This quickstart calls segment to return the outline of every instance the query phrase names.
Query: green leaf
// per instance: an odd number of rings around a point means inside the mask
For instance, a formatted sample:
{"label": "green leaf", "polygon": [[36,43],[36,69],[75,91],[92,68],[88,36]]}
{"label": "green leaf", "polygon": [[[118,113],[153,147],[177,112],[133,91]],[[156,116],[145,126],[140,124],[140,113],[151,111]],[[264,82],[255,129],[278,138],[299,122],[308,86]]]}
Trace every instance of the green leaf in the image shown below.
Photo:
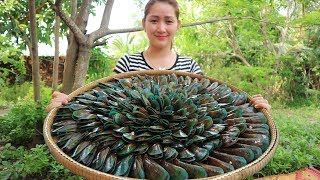
{"label": "green leaf", "polygon": [[12,172],[11,172],[7,170],[3,170],[5,171],[1,171],[0,174],[1,179],[5,180],[9,180],[12,175]]}

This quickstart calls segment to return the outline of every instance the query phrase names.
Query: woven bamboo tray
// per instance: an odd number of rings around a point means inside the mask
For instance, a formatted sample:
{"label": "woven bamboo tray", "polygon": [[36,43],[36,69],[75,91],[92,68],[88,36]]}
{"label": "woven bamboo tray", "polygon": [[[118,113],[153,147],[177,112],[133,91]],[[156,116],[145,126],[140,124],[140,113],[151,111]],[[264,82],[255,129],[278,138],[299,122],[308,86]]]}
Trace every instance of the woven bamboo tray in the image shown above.
{"label": "woven bamboo tray", "polygon": [[[132,178],[122,177],[116,176],[109,174],[90,168],[79,163],[67,155],[57,146],[56,141],[57,139],[51,135],[51,130],[54,118],[59,108],[54,108],[48,115],[45,120],[43,128],[44,137],[45,141],[49,148],[49,149],[58,162],[59,162],[72,172],[77,175],[81,176],[87,179],[134,179]],[[215,179],[244,179],[252,175],[260,170],[270,161],[274,154],[279,141],[279,137],[278,130],[271,115],[264,109],[260,110],[263,112],[267,119],[267,123],[270,128],[270,144],[267,150],[258,158],[252,162],[243,167],[227,173],[217,176],[210,177],[206,178],[201,178],[202,180]],[[71,100],[76,96],[92,89],[96,87],[99,82],[104,82],[113,81],[114,78],[128,78],[137,74],[142,75],[159,75],[170,74],[174,73],[178,76],[189,76],[192,78],[206,78],[214,82],[214,81],[225,84],[235,92],[243,92],[235,87],[229,84],[216,79],[205,76],[183,72],[164,70],[147,70],[145,71],[140,71],[118,74],[104,78],[94,81],[87,85],[76,90],[68,95]],[[252,97],[248,95],[248,96],[251,101]]]}

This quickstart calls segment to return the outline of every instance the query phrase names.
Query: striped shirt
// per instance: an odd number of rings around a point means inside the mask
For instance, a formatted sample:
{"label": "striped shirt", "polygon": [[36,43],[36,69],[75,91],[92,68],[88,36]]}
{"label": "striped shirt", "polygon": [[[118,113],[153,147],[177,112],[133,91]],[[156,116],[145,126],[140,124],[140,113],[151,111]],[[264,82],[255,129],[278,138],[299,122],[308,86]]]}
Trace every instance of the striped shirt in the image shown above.
{"label": "striped shirt", "polygon": [[[125,55],[119,59],[114,70],[115,73],[121,73],[133,71],[150,70],[154,69],[146,62],[146,61],[143,55],[143,51],[142,53],[130,54]],[[167,70],[180,71],[198,74],[203,74],[201,69],[197,63],[196,61],[189,57],[177,55],[175,64],[170,68],[166,69]]]}

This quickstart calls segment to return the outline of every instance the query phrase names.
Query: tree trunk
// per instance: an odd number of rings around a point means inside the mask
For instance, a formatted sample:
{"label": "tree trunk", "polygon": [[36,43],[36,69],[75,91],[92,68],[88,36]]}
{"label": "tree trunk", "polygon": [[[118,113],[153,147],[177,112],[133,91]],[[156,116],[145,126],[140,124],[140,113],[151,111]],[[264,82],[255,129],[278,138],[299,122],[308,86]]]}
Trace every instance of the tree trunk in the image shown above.
{"label": "tree trunk", "polygon": [[267,6],[268,5],[264,4],[261,11],[262,24],[262,28],[263,44],[264,48],[266,49],[268,48],[267,37],[267,25],[266,20],[267,10]]}
{"label": "tree trunk", "polygon": [[[32,75],[34,91],[34,99],[37,104],[37,108],[41,106],[40,97],[40,77],[39,68],[38,47],[37,27],[36,18],[35,0],[30,0],[28,1],[29,11],[31,40],[32,47],[32,51],[31,55],[33,64],[32,65]],[[42,140],[42,124],[40,123],[39,122],[35,128],[36,133],[33,138],[31,145],[35,145],[40,143]]]}
{"label": "tree trunk", "polygon": [[284,45],[286,41],[287,36],[289,29],[291,18],[295,11],[295,2],[292,0],[287,0],[287,6],[286,19],[284,31],[283,31],[281,39],[281,43],[284,47]]}
{"label": "tree trunk", "polygon": [[89,60],[91,56],[91,46],[80,46],[79,49],[77,62],[75,68],[75,78],[72,90],[75,90],[81,87],[85,84],[86,76],[89,65]]}
{"label": "tree trunk", "polygon": [[[77,9],[77,4],[78,6],[77,0],[71,0],[71,5],[70,10],[71,12],[70,17],[73,21],[74,20],[76,19]],[[69,31],[69,34],[67,36],[68,44],[70,44],[71,35],[72,37],[73,35],[72,31]]]}
{"label": "tree trunk", "polygon": [[76,41],[74,36],[72,34],[70,37],[70,43],[67,50],[66,57],[64,65],[63,80],[63,85],[62,92],[68,94],[72,92],[72,89],[74,81],[74,76],[75,62],[77,58],[78,53],[78,49],[79,47],[77,42]]}
{"label": "tree trunk", "polygon": [[32,52],[31,55],[33,64],[32,65],[32,74],[34,93],[34,101],[40,103],[40,78],[39,67],[38,48],[38,43],[37,30],[36,15],[35,4],[35,0],[29,0],[28,6],[29,4],[30,27],[32,48]]}
{"label": "tree trunk", "polygon": [[[306,3],[302,2],[302,8],[301,12],[302,10],[301,15],[303,19],[305,16],[305,4]],[[303,38],[304,38],[304,33],[305,35],[304,30],[302,24],[300,27],[300,37]]]}
{"label": "tree trunk", "polygon": [[234,23],[232,19],[230,19],[229,22],[230,22],[229,25],[230,39],[229,43],[230,45],[233,49],[235,55],[233,56],[239,57],[237,58],[241,60],[244,65],[245,63],[245,65],[250,67],[251,66],[243,55],[241,51],[240,47],[236,38],[234,27]]}
{"label": "tree trunk", "polygon": [[[79,52],[79,48],[80,46],[85,47],[87,47],[87,37],[85,36],[86,32],[86,28],[89,16],[90,4],[91,6],[92,0],[84,0],[81,6],[78,14],[75,20],[71,19],[72,17],[69,19],[74,22],[75,27],[78,31],[77,34],[73,33],[70,36],[70,43],[68,47],[66,57],[63,76],[63,92],[67,94],[71,93],[75,89],[72,87],[78,87],[74,85],[76,76],[76,71],[75,69],[79,59],[81,59],[80,55],[84,57],[90,57],[90,54],[89,56],[85,55],[85,56]],[[81,73],[85,73],[88,71],[86,70]],[[77,78],[77,83],[79,83],[78,79]],[[90,51],[92,47],[90,47],[89,51]],[[83,83],[80,87],[84,85]],[[89,59],[86,60],[89,61]]]}
{"label": "tree trunk", "polygon": [[58,86],[58,82],[59,68],[59,38],[60,22],[60,18],[56,13],[55,18],[54,36],[55,38],[55,51],[53,67],[53,73],[52,90],[55,91],[56,91]]}
{"label": "tree trunk", "polygon": [[[67,94],[71,93],[74,80],[74,75],[75,59],[77,59],[78,45],[79,44],[75,41],[75,37],[71,30],[69,30],[69,35],[67,36],[68,42],[68,47],[64,64],[63,80],[62,85],[63,83],[62,92],[63,92]],[[70,17],[74,22],[76,18],[77,3],[77,0],[72,0],[70,10],[71,8],[71,13]]]}

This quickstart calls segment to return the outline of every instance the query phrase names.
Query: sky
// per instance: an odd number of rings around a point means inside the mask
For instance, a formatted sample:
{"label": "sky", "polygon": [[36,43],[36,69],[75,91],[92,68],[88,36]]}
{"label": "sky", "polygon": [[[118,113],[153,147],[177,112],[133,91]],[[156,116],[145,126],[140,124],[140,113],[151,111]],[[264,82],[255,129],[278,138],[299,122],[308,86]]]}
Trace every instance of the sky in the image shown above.
{"label": "sky", "polygon": [[[135,27],[134,22],[135,24],[135,18],[131,18],[140,11],[137,6],[136,6],[132,0],[116,0],[114,2],[110,20],[109,28],[111,29],[130,28]],[[95,17],[91,15],[89,17],[87,28],[88,33],[90,33],[98,29],[100,25],[102,16],[104,11],[104,6],[102,6],[97,8]],[[53,56],[54,54],[54,40],[52,37],[52,45],[53,47],[48,46],[50,45],[39,44],[39,55],[42,56]],[[59,47],[60,55],[65,55],[67,47],[67,43],[66,38],[61,39],[60,37],[60,45]]]}

